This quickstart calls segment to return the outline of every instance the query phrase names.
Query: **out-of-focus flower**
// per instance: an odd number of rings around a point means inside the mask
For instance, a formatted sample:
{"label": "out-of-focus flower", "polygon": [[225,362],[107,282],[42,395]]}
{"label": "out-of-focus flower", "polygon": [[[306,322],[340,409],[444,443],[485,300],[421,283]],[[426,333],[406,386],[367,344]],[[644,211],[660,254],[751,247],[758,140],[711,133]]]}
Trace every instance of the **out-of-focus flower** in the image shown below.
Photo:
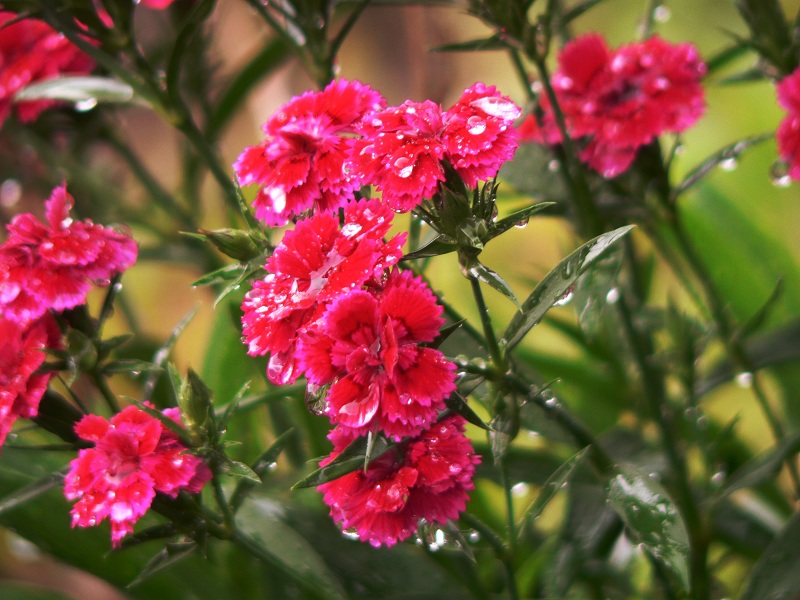
{"label": "out-of-focus flower", "polygon": [[260,188],[253,204],[256,216],[271,226],[284,226],[291,218],[313,207],[322,212],[330,212],[353,198],[353,192],[361,187],[361,181],[345,168],[345,158],[352,139],[346,136],[354,133],[357,123],[366,116],[382,108],[386,104],[381,95],[358,81],[337,80],[328,85],[322,92],[307,92],[295,98],[277,112],[264,126],[267,138],[261,145],[246,148],[233,166],[241,185],[257,184]]}
{"label": "out-of-focus flower", "polygon": [[384,272],[400,260],[405,234],[399,234],[386,243],[382,239],[391,226],[393,214],[389,208],[376,200],[349,203],[344,210],[344,223],[341,228],[333,215],[321,214],[299,221],[295,229],[287,232],[267,264],[268,276],[255,282],[243,301],[243,335],[250,355],[272,354],[267,373],[272,383],[285,384],[295,380],[301,374],[297,368],[296,345],[305,328],[325,305],[340,294],[358,289],[365,284],[382,285]]}
{"label": "out-of-focus flower", "polygon": [[167,8],[176,0],[140,0],[142,5],[146,6],[150,8],[158,10],[162,10]]}
{"label": "out-of-focus flower", "polygon": [[40,400],[46,389],[52,373],[38,373],[37,369],[44,363],[46,357],[44,349],[59,349],[61,334],[52,316],[47,314],[35,322],[24,326],[16,322],[0,317],[0,445],[1,447],[17,418],[32,418],[37,415]]}
{"label": "out-of-focus flower", "polygon": [[83,304],[92,284],[107,285],[111,277],[124,271],[135,263],[138,250],[137,245],[129,235],[95,224],[91,220],[73,221],[70,214],[74,201],[64,185],[54,189],[49,199],[45,202],[48,226],[29,213],[17,215],[8,226],[8,237],[0,247],[0,313],[7,319],[22,323],[34,320],[49,310],[61,311]]}
{"label": "out-of-focus flower", "polygon": [[442,161],[449,161],[467,184],[473,186],[481,179],[487,179],[496,175],[501,165],[512,157],[518,143],[518,134],[512,123],[520,114],[520,109],[508,98],[499,94],[495,88],[478,83],[464,91],[457,103],[447,111],[431,101],[420,103],[408,101],[398,107],[390,107],[362,121],[358,128],[363,137],[352,143],[351,170],[363,179],[364,184],[373,184],[382,192],[383,198],[395,211],[410,211],[426,197],[431,197],[445,177]]}
{"label": "out-of-focus flower", "polygon": [[800,180],[800,68],[778,83],[776,88],[779,105],[786,110],[787,114],[781,122],[776,132],[776,136],[779,153],[782,159],[788,163],[788,175],[794,180]]}
{"label": "out-of-focus flower", "polygon": [[[451,519],[456,519],[465,509],[469,491],[474,488],[473,478],[476,464],[480,462],[464,432],[465,421],[460,416],[450,416],[435,424],[415,438],[398,445],[370,463],[366,471],[359,469],[333,481],[318,486],[334,520],[346,531],[351,530],[363,541],[367,541],[374,546],[391,546],[415,533],[420,518],[432,523],[444,524]],[[351,438],[335,429],[330,436],[335,446],[333,453],[320,464],[328,464],[344,449]]]}
{"label": "out-of-focus flower", "polygon": [[[581,160],[606,177],[617,176],[629,167],[639,147],[649,143],[657,136],[666,132],[681,132],[696,122],[705,110],[704,92],[700,82],[706,68],[694,46],[686,43],[675,45],[666,42],[657,36],[610,51],[600,35],[588,34],[567,44],[559,55],[559,68],[552,78],[552,85],[565,120],[568,134],[573,139],[586,138],[588,142],[581,152]],[[532,114],[519,126],[523,140],[555,144],[562,140],[549,99],[542,94],[541,107],[544,112],[541,125]]]}
{"label": "out-of-focus flower", "polygon": [[[93,448],[80,450],[78,457],[70,462],[70,469],[65,480],[65,495],[68,500],[78,500],[71,510],[73,526],[88,527],[97,525],[106,518],[110,519],[112,544],[119,547],[123,537],[133,531],[133,525],[150,507],[157,491],[175,498],[181,489],[196,494],[211,477],[210,470],[199,457],[186,453],[187,449],[176,436],[157,419],[136,407],[130,406],[108,420],[96,415],[86,415],[74,426],[79,438],[96,444]],[[177,409],[166,409],[164,414],[177,421],[181,418]]]}
{"label": "out-of-focus flower", "polygon": [[316,385],[332,384],[326,398],[326,413],[332,422],[351,429],[359,436],[378,429],[396,440],[417,434],[432,423],[443,408],[445,399],[454,389],[454,367],[439,350],[421,345],[435,339],[443,322],[441,306],[437,305],[435,297],[423,280],[410,272],[394,270],[382,291],[356,290],[338,297],[299,341],[297,355],[309,381]]}
{"label": "out-of-focus flower", "polygon": [[[94,68],[94,62],[61,34],[42,21],[31,19],[21,19],[14,22],[18,15],[3,10],[0,14],[0,125],[10,115],[14,96],[25,87],[32,83],[53,78],[64,74],[81,75],[89,73]],[[16,103],[16,113],[23,122],[32,121],[44,110],[56,103],[48,100],[39,100]]]}

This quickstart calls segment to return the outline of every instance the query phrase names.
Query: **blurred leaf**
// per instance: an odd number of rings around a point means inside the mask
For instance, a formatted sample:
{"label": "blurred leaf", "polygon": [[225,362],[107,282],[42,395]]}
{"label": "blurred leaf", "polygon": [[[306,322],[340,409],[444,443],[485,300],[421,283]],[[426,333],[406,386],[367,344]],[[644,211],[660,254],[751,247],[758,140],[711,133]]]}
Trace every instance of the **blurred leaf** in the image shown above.
{"label": "blurred leaf", "polygon": [[740,489],[757,486],[772,480],[780,470],[785,460],[790,459],[800,451],[800,432],[796,432],[786,437],[773,449],[751,460],[730,475],[724,488],[718,492],[717,499],[721,499]]}
{"label": "blurred leaf", "polygon": [[47,390],[40,401],[37,416],[32,419],[36,424],[67,442],[75,443],[79,441],[74,431],[74,426],[84,415],[61,395],[51,390]]}
{"label": "blurred leaf", "polygon": [[508,183],[520,192],[537,199],[559,202],[567,198],[568,194],[564,182],[563,176],[559,171],[560,167],[552,152],[547,146],[531,143],[523,143],[518,147],[513,159],[504,165],[501,172],[502,180]]}
{"label": "blurred leaf", "polygon": [[106,374],[123,373],[138,374],[143,372],[147,373],[155,371],[160,372],[163,368],[150,362],[134,359],[118,359],[103,364],[102,372]]}
{"label": "blurred leaf", "polygon": [[197,544],[193,542],[187,542],[178,544],[168,544],[146,564],[137,577],[129,583],[128,587],[131,588],[136,586],[160,571],[180,561],[197,550]]}
{"label": "blurred leaf", "polygon": [[0,597],[4,600],[70,600],[70,597],[55,591],[27,584],[16,582],[0,582]]}
{"label": "blurred leaf", "polygon": [[706,59],[705,62],[707,70],[707,75],[712,75],[737,59],[745,55],[750,49],[745,45],[738,41],[722,49]]}
{"label": "blurred leaf", "polygon": [[[621,265],[621,254],[618,249],[614,248],[576,281],[573,291],[574,295],[573,304],[578,315],[578,321],[582,331],[587,340],[593,341],[608,331],[609,327],[614,329],[614,322],[610,317],[608,308],[619,300],[620,292],[615,288]],[[608,296],[614,288],[614,296]]]}
{"label": "blurred leaf", "polygon": [[222,461],[219,465],[219,471],[220,473],[247,480],[257,484],[261,484],[261,479],[257,473],[247,465],[241,462],[229,459]]}
{"label": "blurred leaf", "polygon": [[800,511],[796,511],[784,527],[778,538],[767,548],[750,573],[744,592],[739,600],[795,600],[800,592],[800,554],[797,550],[800,537]]}
{"label": "blurred leaf", "polygon": [[26,486],[17,490],[12,493],[0,499],[0,514],[12,510],[18,506],[35,498],[53,488],[63,485],[64,477],[66,469],[53,473]]}
{"label": "blurred leaf", "polygon": [[467,277],[473,278],[487,284],[494,289],[498,291],[509,299],[520,309],[520,305],[513,291],[505,280],[496,272],[479,262],[477,258],[467,257],[462,257],[460,254],[459,258],[462,270]]}
{"label": "blurred leaf", "polygon": [[642,543],[652,556],[674,574],[684,589],[689,590],[689,567],[688,563],[689,543],[686,528],[680,514],[664,488],[653,478],[631,466],[619,465],[617,474],[609,482],[606,490],[608,502],[617,512],[626,524],[635,543]]}
{"label": "blurred leaf", "polygon": [[[291,489],[296,489],[316,486],[333,480],[364,467],[365,458],[367,454],[368,441],[366,437],[359,437],[352,442],[332,461],[325,466],[319,468],[300,481],[293,485]],[[379,437],[374,443],[371,455],[373,459],[378,458],[393,446],[383,437]]]}
{"label": "blurred leaf", "polygon": [[783,289],[783,282],[781,278],[776,284],[771,294],[760,308],[737,329],[736,334],[739,338],[745,338],[760,328],[770,315],[782,293]]}
{"label": "blurred leaf", "polygon": [[[173,329],[168,339],[156,352],[153,357],[152,363],[163,369],[178,338],[197,312],[199,308],[199,305],[192,308],[178,323]],[[143,402],[151,399],[154,390],[161,371],[149,371],[143,386],[142,397]]]}
{"label": "blurred leaf", "polygon": [[604,1],[605,0],[584,0],[566,12],[562,19],[564,23],[568,23],[582,15],[590,9]]}
{"label": "blurred leaf", "polygon": [[537,324],[548,310],[572,287],[580,276],[584,273],[616,242],[631,230],[633,226],[625,226],[597,237],[581,246],[558,264],[554,269],[543,278],[523,304],[520,311],[512,319],[503,336],[503,341],[508,351],[519,343],[529,330]]}
{"label": "blurred leaf", "polygon": [[280,506],[263,499],[251,499],[243,505],[237,514],[237,525],[242,540],[249,544],[259,557],[286,573],[302,588],[317,598],[324,600],[344,600],[346,595],[340,583],[311,544],[307,541],[282,519]]}
{"label": "blurred leaf", "polygon": [[219,268],[204,275],[192,283],[192,287],[197,287],[207,285],[214,285],[235,279],[239,276],[243,268],[242,264],[234,263]]}
{"label": "blurred leaf", "polygon": [[74,103],[79,110],[83,106],[90,108],[99,103],[143,103],[142,99],[137,97],[132,87],[115,79],[97,76],[65,76],[34,83],[24,88],[15,95],[15,101],[50,100],[56,100]]}
{"label": "blurred leaf", "polygon": [[501,39],[499,35],[494,35],[487,38],[483,38],[440,46],[432,48],[431,51],[438,52],[453,52],[476,51],[499,50],[505,50],[509,46]]}
{"label": "blurred leaf", "polygon": [[253,463],[252,470],[259,478],[257,482],[252,481],[248,479],[243,479],[238,483],[230,500],[230,507],[233,512],[237,511],[246,498],[248,493],[254,489],[257,485],[262,483],[262,478],[272,465],[274,465],[290,438],[294,434],[294,430],[292,429],[285,432],[273,442],[271,446]]}

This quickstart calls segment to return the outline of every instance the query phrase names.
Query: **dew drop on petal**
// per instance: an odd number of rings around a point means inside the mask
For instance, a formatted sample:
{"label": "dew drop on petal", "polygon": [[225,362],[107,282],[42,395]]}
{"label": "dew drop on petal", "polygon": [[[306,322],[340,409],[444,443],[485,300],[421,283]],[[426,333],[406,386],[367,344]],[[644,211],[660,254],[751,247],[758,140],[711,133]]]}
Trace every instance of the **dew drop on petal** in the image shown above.
{"label": "dew drop on petal", "polygon": [[401,178],[406,178],[410,177],[412,173],[414,168],[414,164],[409,158],[405,157],[400,157],[394,162],[394,166],[397,171],[397,175]]}
{"label": "dew drop on petal", "polygon": [[474,115],[467,120],[468,132],[473,135],[478,135],[483,133],[486,129],[486,122],[478,116]]}
{"label": "dew drop on petal", "polygon": [[481,110],[490,116],[509,121],[517,119],[521,113],[520,109],[513,101],[500,97],[485,97],[470,102],[470,106]]}

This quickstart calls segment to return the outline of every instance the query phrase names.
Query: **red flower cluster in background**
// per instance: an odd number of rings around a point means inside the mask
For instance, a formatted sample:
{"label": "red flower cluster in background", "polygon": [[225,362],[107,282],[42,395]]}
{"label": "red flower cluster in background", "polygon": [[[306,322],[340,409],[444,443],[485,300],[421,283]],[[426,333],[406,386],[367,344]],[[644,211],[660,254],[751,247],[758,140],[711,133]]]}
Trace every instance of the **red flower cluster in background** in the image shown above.
{"label": "red flower cluster in background", "polygon": [[[94,67],[94,61],[74,45],[44,22],[33,19],[17,19],[18,15],[10,12],[0,12],[0,125],[10,116],[14,96],[25,87],[32,83],[53,78],[64,74],[81,75],[89,73]],[[53,105],[55,101],[43,100],[16,103],[16,112],[20,120],[25,122],[34,120],[44,110]]]}
{"label": "red flower cluster in background", "polygon": [[782,159],[788,163],[788,175],[794,180],[800,180],[800,68],[777,83],[777,95],[780,106],[786,110],[788,114],[781,122],[777,130],[776,135],[779,153]]}
{"label": "red flower cluster in background", "polygon": [[[157,491],[175,498],[181,489],[196,494],[211,477],[210,469],[199,457],[186,453],[187,449],[176,436],[156,418],[134,406],[129,406],[108,420],[96,415],[85,415],[74,428],[80,438],[95,444],[93,448],[80,450],[78,457],[70,462],[70,470],[65,479],[65,495],[68,500],[78,500],[71,511],[73,526],[87,527],[96,525],[106,518],[110,519],[112,544],[119,547],[123,537],[133,531],[133,525],[150,507]],[[166,409],[164,415],[180,423],[179,409]]]}
{"label": "red flower cluster in background", "polygon": [[[587,142],[580,155],[581,160],[606,177],[614,177],[628,169],[638,150],[664,132],[681,132],[696,122],[705,110],[704,94],[700,81],[706,69],[695,47],[690,44],[671,45],[657,36],[642,42],[623,46],[613,52],[609,50],[604,40],[597,34],[588,34],[567,44],[559,55],[559,68],[552,78],[552,83],[569,137],[575,139],[586,138]],[[542,95],[540,105],[544,113],[540,124],[534,115],[529,115],[520,127],[523,140],[552,144],[560,143],[562,139],[550,101],[546,95]]]}

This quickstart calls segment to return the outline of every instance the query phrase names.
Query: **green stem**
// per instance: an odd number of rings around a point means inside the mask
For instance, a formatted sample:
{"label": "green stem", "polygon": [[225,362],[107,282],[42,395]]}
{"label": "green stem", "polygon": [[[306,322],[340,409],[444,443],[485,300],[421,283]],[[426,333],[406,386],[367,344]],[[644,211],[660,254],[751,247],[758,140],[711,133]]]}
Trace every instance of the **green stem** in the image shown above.
{"label": "green stem", "polygon": [[113,392],[108,385],[104,375],[95,370],[91,372],[92,380],[97,388],[101,393],[107,403],[114,414],[120,412],[121,408]]}
{"label": "green stem", "polygon": [[499,345],[490,320],[489,313],[480,286],[479,280],[473,277],[469,278],[473,294],[479,313],[484,333],[486,344],[495,367],[495,371],[501,375],[507,372],[507,364],[503,353]]}
{"label": "green stem", "polygon": [[514,600],[519,600],[519,595],[513,562],[513,557],[507,544],[493,529],[478,519],[467,513],[463,513],[459,519],[467,525],[478,532],[482,538],[487,541],[494,551],[496,556],[503,566],[508,584],[509,596]]}

